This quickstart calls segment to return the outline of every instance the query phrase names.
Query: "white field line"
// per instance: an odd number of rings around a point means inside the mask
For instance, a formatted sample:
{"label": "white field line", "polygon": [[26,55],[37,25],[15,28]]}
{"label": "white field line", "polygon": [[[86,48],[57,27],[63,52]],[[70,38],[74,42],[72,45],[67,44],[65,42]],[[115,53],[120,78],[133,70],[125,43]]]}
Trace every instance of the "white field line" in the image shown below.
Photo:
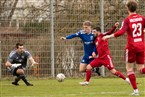
{"label": "white field line", "polygon": [[[76,97],[83,94],[84,95],[85,94],[86,95],[90,95],[91,96],[92,94],[92,97],[95,95],[99,94],[100,95],[109,95],[107,96],[112,95],[112,97],[113,97],[114,94],[114,96],[115,97],[115,95],[122,95],[126,94],[126,96],[129,96],[129,92],[124,92],[126,91],[123,92],[101,92],[87,93],[81,93],[83,92],[78,93],[74,94],[76,93],[65,94],[61,94],[51,95],[47,94],[49,95],[41,96],[42,97],[63,97],[65,95],[65,97],[67,96],[68,97]],[[9,96],[12,97],[41,97],[39,96]],[[142,95],[145,94],[145,91],[140,91],[140,92]],[[7,97],[9,97],[8,95]]]}

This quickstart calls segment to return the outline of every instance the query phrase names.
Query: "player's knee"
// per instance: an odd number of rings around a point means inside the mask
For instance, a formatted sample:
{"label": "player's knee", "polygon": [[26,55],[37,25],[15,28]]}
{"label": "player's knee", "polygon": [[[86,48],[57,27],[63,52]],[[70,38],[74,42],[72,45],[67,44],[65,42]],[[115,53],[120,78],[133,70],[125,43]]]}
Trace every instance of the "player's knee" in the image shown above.
{"label": "player's knee", "polygon": [[145,72],[145,70],[144,65],[137,65],[137,71],[142,74],[144,74]]}
{"label": "player's knee", "polygon": [[20,75],[24,74],[24,73],[23,69],[19,69],[15,72]]}
{"label": "player's knee", "polygon": [[142,69],[136,69],[138,70],[140,74],[145,74],[145,68],[140,68]]}
{"label": "player's knee", "polygon": [[127,72],[133,72],[134,71],[133,68],[126,68]]}
{"label": "player's knee", "polygon": [[91,65],[87,65],[86,69],[87,67],[87,70],[92,70],[92,66]]}
{"label": "player's knee", "polygon": [[85,72],[87,70],[85,69],[80,69],[79,72]]}
{"label": "player's knee", "polygon": [[110,70],[111,73],[115,75],[117,71],[114,69]]}

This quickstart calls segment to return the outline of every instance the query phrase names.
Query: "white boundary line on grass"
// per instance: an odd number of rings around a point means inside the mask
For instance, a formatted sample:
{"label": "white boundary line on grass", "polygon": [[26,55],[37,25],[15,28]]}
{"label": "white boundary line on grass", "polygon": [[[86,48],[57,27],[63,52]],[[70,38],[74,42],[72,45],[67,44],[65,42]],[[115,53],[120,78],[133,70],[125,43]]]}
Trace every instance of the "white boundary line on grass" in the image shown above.
{"label": "white boundary line on grass", "polygon": [[[75,93],[77,94],[72,93],[70,94],[66,94],[64,95],[70,97],[78,96],[84,94],[88,95],[92,95],[92,96],[96,94],[109,95],[107,94],[111,95],[114,95],[115,94],[119,95],[124,94],[122,95],[127,94],[129,94],[125,96],[128,96],[130,94],[127,92],[99,92],[89,93],[85,93],[79,92],[81,93]],[[13,97],[41,97],[39,96],[10,96]],[[48,95],[44,96],[40,96],[43,97],[55,97],[57,96],[55,95]],[[143,95],[145,92],[145,91],[140,91],[140,92],[142,95],[143,97]],[[58,96],[57,94],[58,97],[62,97],[64,94],[61,95],[60,93]],[[9,97],[8,95],[7,97]]]}

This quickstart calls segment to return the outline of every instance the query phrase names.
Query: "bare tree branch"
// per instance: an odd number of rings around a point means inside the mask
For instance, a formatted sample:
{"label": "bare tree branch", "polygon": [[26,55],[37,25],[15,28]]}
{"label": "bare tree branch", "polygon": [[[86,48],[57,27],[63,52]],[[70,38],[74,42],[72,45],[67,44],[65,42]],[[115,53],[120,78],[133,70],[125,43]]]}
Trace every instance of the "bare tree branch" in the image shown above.
{"label": "bare tree branch", "polygon": [[19,0],[15,0],[14,5],[13,3],[12,9],[8,17],[8,20],[11,20],[12,17],[16,8],[18,1]]}

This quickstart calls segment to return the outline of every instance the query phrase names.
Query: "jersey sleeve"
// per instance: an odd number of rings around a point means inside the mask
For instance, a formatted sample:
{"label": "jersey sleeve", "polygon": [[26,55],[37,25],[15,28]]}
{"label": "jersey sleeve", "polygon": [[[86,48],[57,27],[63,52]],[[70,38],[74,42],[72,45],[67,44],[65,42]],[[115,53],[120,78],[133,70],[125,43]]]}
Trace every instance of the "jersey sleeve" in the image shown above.
{"label": "jersey sleeve", "polygon": [[115,30],[116,29],[115,25],[114,27],[107,32],[106,32],[102,34],[103,36],[112,34]]}
{"label": "jersey sleeve", "polygon": [[123,20],[125,21],[122,22],[122,25],[120,29],[116,32],[114,34],[115,37],[118,37],[122,35],[127,31],[128,25],[128,19],[127,18]]}
{"label": "jersey sleeve", "polygon": [[94,45],[93,52],[96,52],[96,46],[94,42]]}
{"label": "jersey sleeve", "polygon": [[13,50],[9,55],[7,59],[7,61],[12,62],[13,62],[15,54],[15,52]]}
{"label": "jersey sleeve", "polygon": [[94,52],[95,52],[97,56],[98,53],[96,49],[96,46],[94,46],[93,51]]}
{"label": "jersey sleeve", "polygon": [[25,51],[27,58],[33,57],[32,56],[29,51]]}
{"label": "jersey sleeve", "polygon": [[78,33],[71,34],[67,36],[66,35],[66,39],[71,39],[77,37],[79,37],[80,33],[81,32],[76,32]]}

